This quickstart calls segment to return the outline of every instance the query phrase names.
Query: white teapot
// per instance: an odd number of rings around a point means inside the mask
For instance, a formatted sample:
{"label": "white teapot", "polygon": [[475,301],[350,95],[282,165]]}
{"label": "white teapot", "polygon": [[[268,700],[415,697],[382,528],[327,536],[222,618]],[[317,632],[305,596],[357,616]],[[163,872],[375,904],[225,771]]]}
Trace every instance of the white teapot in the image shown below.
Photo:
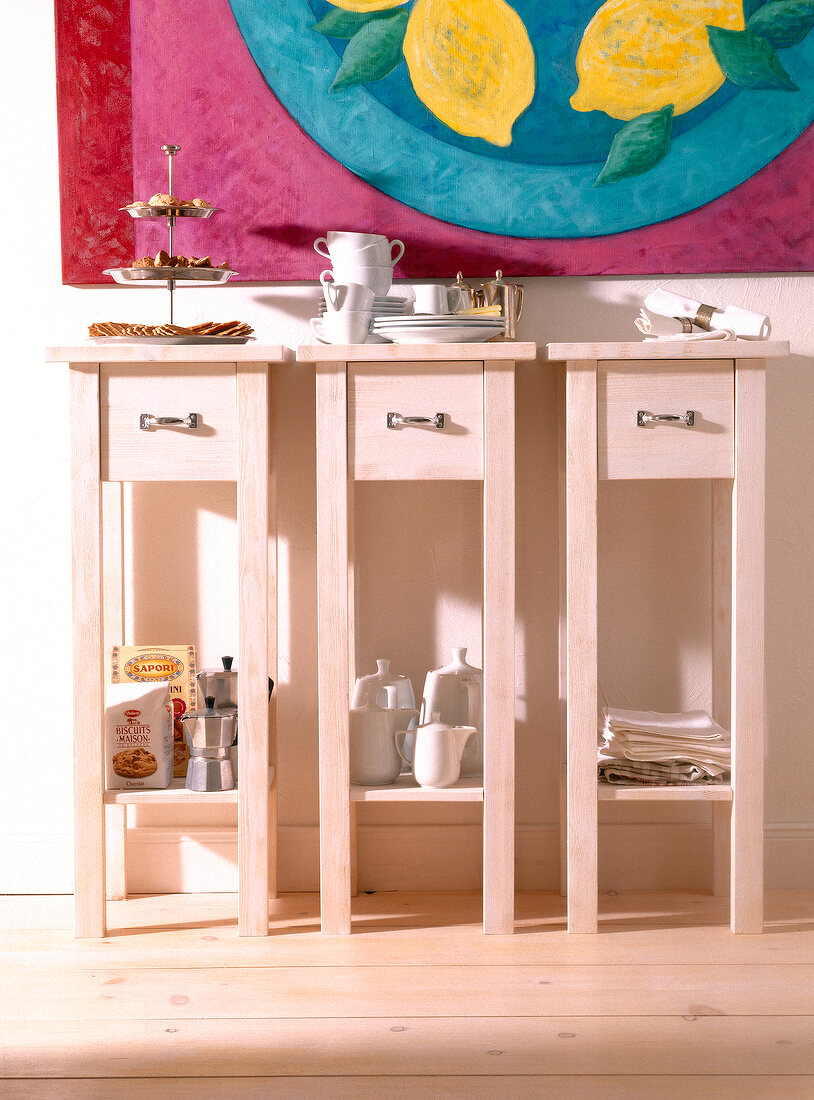
{"label": "white teapot", "polygon": [[368,702],[363,706],[351,708],[349,712],[350,762],[350,779],[353,784],[376,785],[393,783],[401,772],[402,760],[395,746],[395,734],[419,713],[415,708],[382,707],[374,702]]}
{"label": "white teapot", "polygon": [[[439,713],[431,714],[432,722],[417,727],[415,731],[415,744],[412,767],[415,780],[421,787],[440,788],[451,786],[459,779],[462,753],[469,738],[477,732],[475,726],[452,726],[439,720]],[[399,754],[405,763],[409,763],[403,752],[403,740],[409,731],[401,730],[395,734],[395,744]]]}

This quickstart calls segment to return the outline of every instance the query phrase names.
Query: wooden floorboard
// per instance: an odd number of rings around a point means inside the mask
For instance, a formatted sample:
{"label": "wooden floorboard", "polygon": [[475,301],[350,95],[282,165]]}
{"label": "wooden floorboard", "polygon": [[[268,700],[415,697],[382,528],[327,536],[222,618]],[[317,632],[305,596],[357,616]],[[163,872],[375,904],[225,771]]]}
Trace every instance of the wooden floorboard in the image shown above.
{"label": "wooden floorboard", "polygon": [[474,1075],[583,1074],[676,1074],[691,1071],[704,1074],[805,1074],[814,1071],[814,1028],[809,1017],[572,1017],[519,1018],[513,1017],[399,1017],[278,1019],[159,1020],[51,1021],[46,1030],[39,1021],[5,1023],[0,1059],[0,1077],[29,1076],[34,1068],[43,1077],[106,1076],[211,1076]]}
{"label": "wooden floorboard", "polygon": [[701,1075],[661,1076],[638,1074],[613,1077],[590,1075],[533,1075],[497,1078],[489,1076],[390,1076],[205,1078],[99,1079],[0,1081],[0,1094],[7,1100],[157,1100],[283,1100],[680,1100],[810,1100],[814,1093],[814,1076],[705,1076]]}
{"label": "wooden floorboard", "polygon": [[354,935],[321,936],[317,895],[286,895],[272,902],[270,937],[242,939],[236,933],[234,898],[227,895],[143,897],[109,905],[110,937],[78,942],[71,932],[72,898],[0,899],[0,1097],[12,1100],[171,1098],[383,1100],[407,1098],[579,1098],[791,1100],[814,1097],[814,891],[770,894],[765,935],[736,936],[729,932],[727,905],[701,894],[604,896],[599,934],[570,937],[564,930],[564,901],[556,895],[518,895],[516,935],[485,937],[481,931],[479,894],[374,894],[354,898]]}
{"label": "wooden floorboard", "polygon": [[325,1018],[376,1017],[405,1013],[411,1016],[452,1017],[634,1016],[814,1016],[814,964],[736,964],[710,969],[693,963],[681,965],[618,965],[428,966],[408,964],[346,967],[208,968],[121,970],[72,968],[26,969],[23,981],[13,966],[0,973],[0,1021],[185,1019],[191,1015],[209,1020],[307,1018],[317,1010]]}

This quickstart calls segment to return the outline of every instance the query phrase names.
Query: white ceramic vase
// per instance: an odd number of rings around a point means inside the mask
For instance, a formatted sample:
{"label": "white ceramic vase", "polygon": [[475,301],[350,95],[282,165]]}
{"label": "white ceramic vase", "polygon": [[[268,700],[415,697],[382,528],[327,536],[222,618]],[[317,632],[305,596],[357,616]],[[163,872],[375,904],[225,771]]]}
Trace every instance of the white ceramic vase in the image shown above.
{"label": "white ceramic vase", "polygon": [[467,648],[453,648],[452,661],[446,666],[429,672],[426,677],[420,711],[419,725],[425,724],[431,714],[438,713],[441,721],[453,726],[458,725],[473,726],[476,733],[469,739],[464,748],[460,774],[466,777],[483,775],[483,670],[466,663]]}

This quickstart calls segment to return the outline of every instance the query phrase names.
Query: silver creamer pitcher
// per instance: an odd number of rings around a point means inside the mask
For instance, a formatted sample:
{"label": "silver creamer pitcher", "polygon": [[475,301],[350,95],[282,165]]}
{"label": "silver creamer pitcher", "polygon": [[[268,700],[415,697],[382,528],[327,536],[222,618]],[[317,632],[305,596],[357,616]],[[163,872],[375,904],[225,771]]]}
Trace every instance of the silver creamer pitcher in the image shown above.
{"label": "silver creamer pitcher", "polygon": [[504,322],[504,334],[506,339],[516,339],[517,324],[522,313],[524,288],[522,284],[505,283],[501,270],[497,270],[494,280],[484,283],[482,287],[487,305],[499,305]]}

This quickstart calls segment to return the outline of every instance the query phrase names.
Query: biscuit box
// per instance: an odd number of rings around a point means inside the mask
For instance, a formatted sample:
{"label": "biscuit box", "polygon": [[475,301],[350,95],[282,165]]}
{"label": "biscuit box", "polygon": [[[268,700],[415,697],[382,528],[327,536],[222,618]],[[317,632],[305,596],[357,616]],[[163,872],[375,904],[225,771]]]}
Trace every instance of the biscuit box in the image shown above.
{"label": "biscuit box", "polygon": [[125,683],[152,684],[167,682],[169,689],[169,698],[173,708],[174,725],[173,740],[173,777],[182,777],[186,775],[189,756],[189,751],[184,734],[182,716],[197,705],[196,686],[197,663],[195,645],[173,645],[129,646],[117,645],[112,648],[111,679],[112,684]]}
{"label": "biscuit box", "polygon": [[172,780],[173,764],[173,709],[170,703],[167,682],[141,685],[133,683],[112,684],[108,687],[105,713],[106,783],[107,789],[167,788]]}

